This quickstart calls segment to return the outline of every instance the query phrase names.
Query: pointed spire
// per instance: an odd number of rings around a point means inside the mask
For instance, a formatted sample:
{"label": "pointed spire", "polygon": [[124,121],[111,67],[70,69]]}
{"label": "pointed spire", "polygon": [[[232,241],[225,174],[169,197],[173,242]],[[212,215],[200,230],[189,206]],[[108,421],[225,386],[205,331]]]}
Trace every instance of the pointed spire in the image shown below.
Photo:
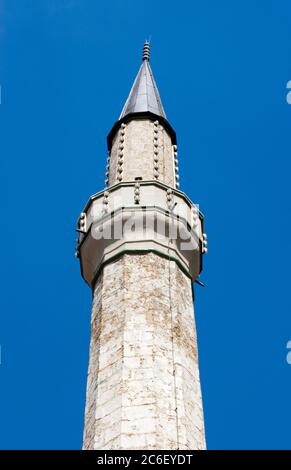
{"label": "pointed spire", "polygon": [[166,115],[162,104],[157,86],[155,82],[149,62],[150,56],[150,45],[148,41],[145,41],[143,48],[143,54],[142,59],[143,61],[135,80],[127,100],[120,116],[119,120],[129,114],[148,112],[164,118],[166,120]]}

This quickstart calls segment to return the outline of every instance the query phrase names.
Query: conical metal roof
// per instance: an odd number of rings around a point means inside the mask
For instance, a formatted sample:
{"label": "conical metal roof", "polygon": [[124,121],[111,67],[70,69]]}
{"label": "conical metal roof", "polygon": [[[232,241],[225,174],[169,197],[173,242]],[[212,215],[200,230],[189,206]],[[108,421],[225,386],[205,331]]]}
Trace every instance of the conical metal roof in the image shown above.
{"label": "conical metal roof", "polygon": [[149,63],[150,49],[149,43],[145,42],[143,50],[143,61],[135,80],[127,100],[125,104],[119,119],[124,118],[127,114],[149,112],[166,119],[166,115],[162,104],[157,86]]}

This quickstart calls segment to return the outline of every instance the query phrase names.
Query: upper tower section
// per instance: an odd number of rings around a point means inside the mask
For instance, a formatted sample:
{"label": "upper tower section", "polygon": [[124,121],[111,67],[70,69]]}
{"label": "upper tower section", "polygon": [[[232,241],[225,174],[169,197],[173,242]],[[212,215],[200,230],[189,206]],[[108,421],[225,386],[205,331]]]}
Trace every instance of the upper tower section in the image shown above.
{"label": "upper tower section", "polygon": [[140,180],[158,180],[174,188],[179,187],[179,181],[177,155],[176,134],[167,120],[160,96],[150,65],[150,44],[146,41],[143,48],[142,63],[121,113],[119,119],[114,125],[108,136],[108,159],[106,171],[106,184],[110,186],[120,182]]}
{"label": "upper tower section", "polygon": [[202,254],[207,253],[207,237],[204,231],[203,216],[196,205],[192,203],[184,193],[179,190],[176,137],[174,131],[167,120],[149,62],[150,52],[149,42],[145,42],[143,52],[142,63],[120,117],[114,126],[108,137],[108,147],[109,151],[107,168],[106,183],[108,187],[90,197],[78,220],[78,237],[76,254],[80,259],[82,275],[92,288],[104,265],[128,253],[144,253],[153,252],[165,258],[175,261],[183,272],[194,281],[202,270]]}

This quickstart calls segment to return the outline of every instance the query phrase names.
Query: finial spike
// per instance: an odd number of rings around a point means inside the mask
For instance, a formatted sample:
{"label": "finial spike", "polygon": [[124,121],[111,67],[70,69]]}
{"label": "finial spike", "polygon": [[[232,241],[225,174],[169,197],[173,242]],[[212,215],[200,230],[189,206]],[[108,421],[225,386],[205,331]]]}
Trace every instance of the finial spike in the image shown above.
{"label": "finial spike", "polygon": [[150,60],[150,45],[149,41],[146,40],[143,47],[143,53],[142,60],[145,61],[145,60],[148,61]]}

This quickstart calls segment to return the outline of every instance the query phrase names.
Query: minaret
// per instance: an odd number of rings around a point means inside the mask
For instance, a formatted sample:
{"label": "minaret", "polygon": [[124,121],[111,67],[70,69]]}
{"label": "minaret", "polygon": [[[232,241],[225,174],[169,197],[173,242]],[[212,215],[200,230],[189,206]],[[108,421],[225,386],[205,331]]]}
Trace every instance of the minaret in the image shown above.
{"label": "minaret", "polygon": [[179,183],[176,134],[166,117],[150,65],[150,46],[146,41],[143,51],[142,63],[120,117],[108,135],[108,158],[106,172],[106,189],[91,196],[78,220],[78,232],[77,255],[80,260],[82,276],[92,289],[93,297],[89,367],[87,387],[83,449],[153,449],[162,450],[189,449],[205,449],[204,423],[199,374],[197,342],[194,316],[192,283],[196,280],[202,270],[202,256],[207,250],[207,242],[203,227],[203,215],[184,193],[178,189]]}

